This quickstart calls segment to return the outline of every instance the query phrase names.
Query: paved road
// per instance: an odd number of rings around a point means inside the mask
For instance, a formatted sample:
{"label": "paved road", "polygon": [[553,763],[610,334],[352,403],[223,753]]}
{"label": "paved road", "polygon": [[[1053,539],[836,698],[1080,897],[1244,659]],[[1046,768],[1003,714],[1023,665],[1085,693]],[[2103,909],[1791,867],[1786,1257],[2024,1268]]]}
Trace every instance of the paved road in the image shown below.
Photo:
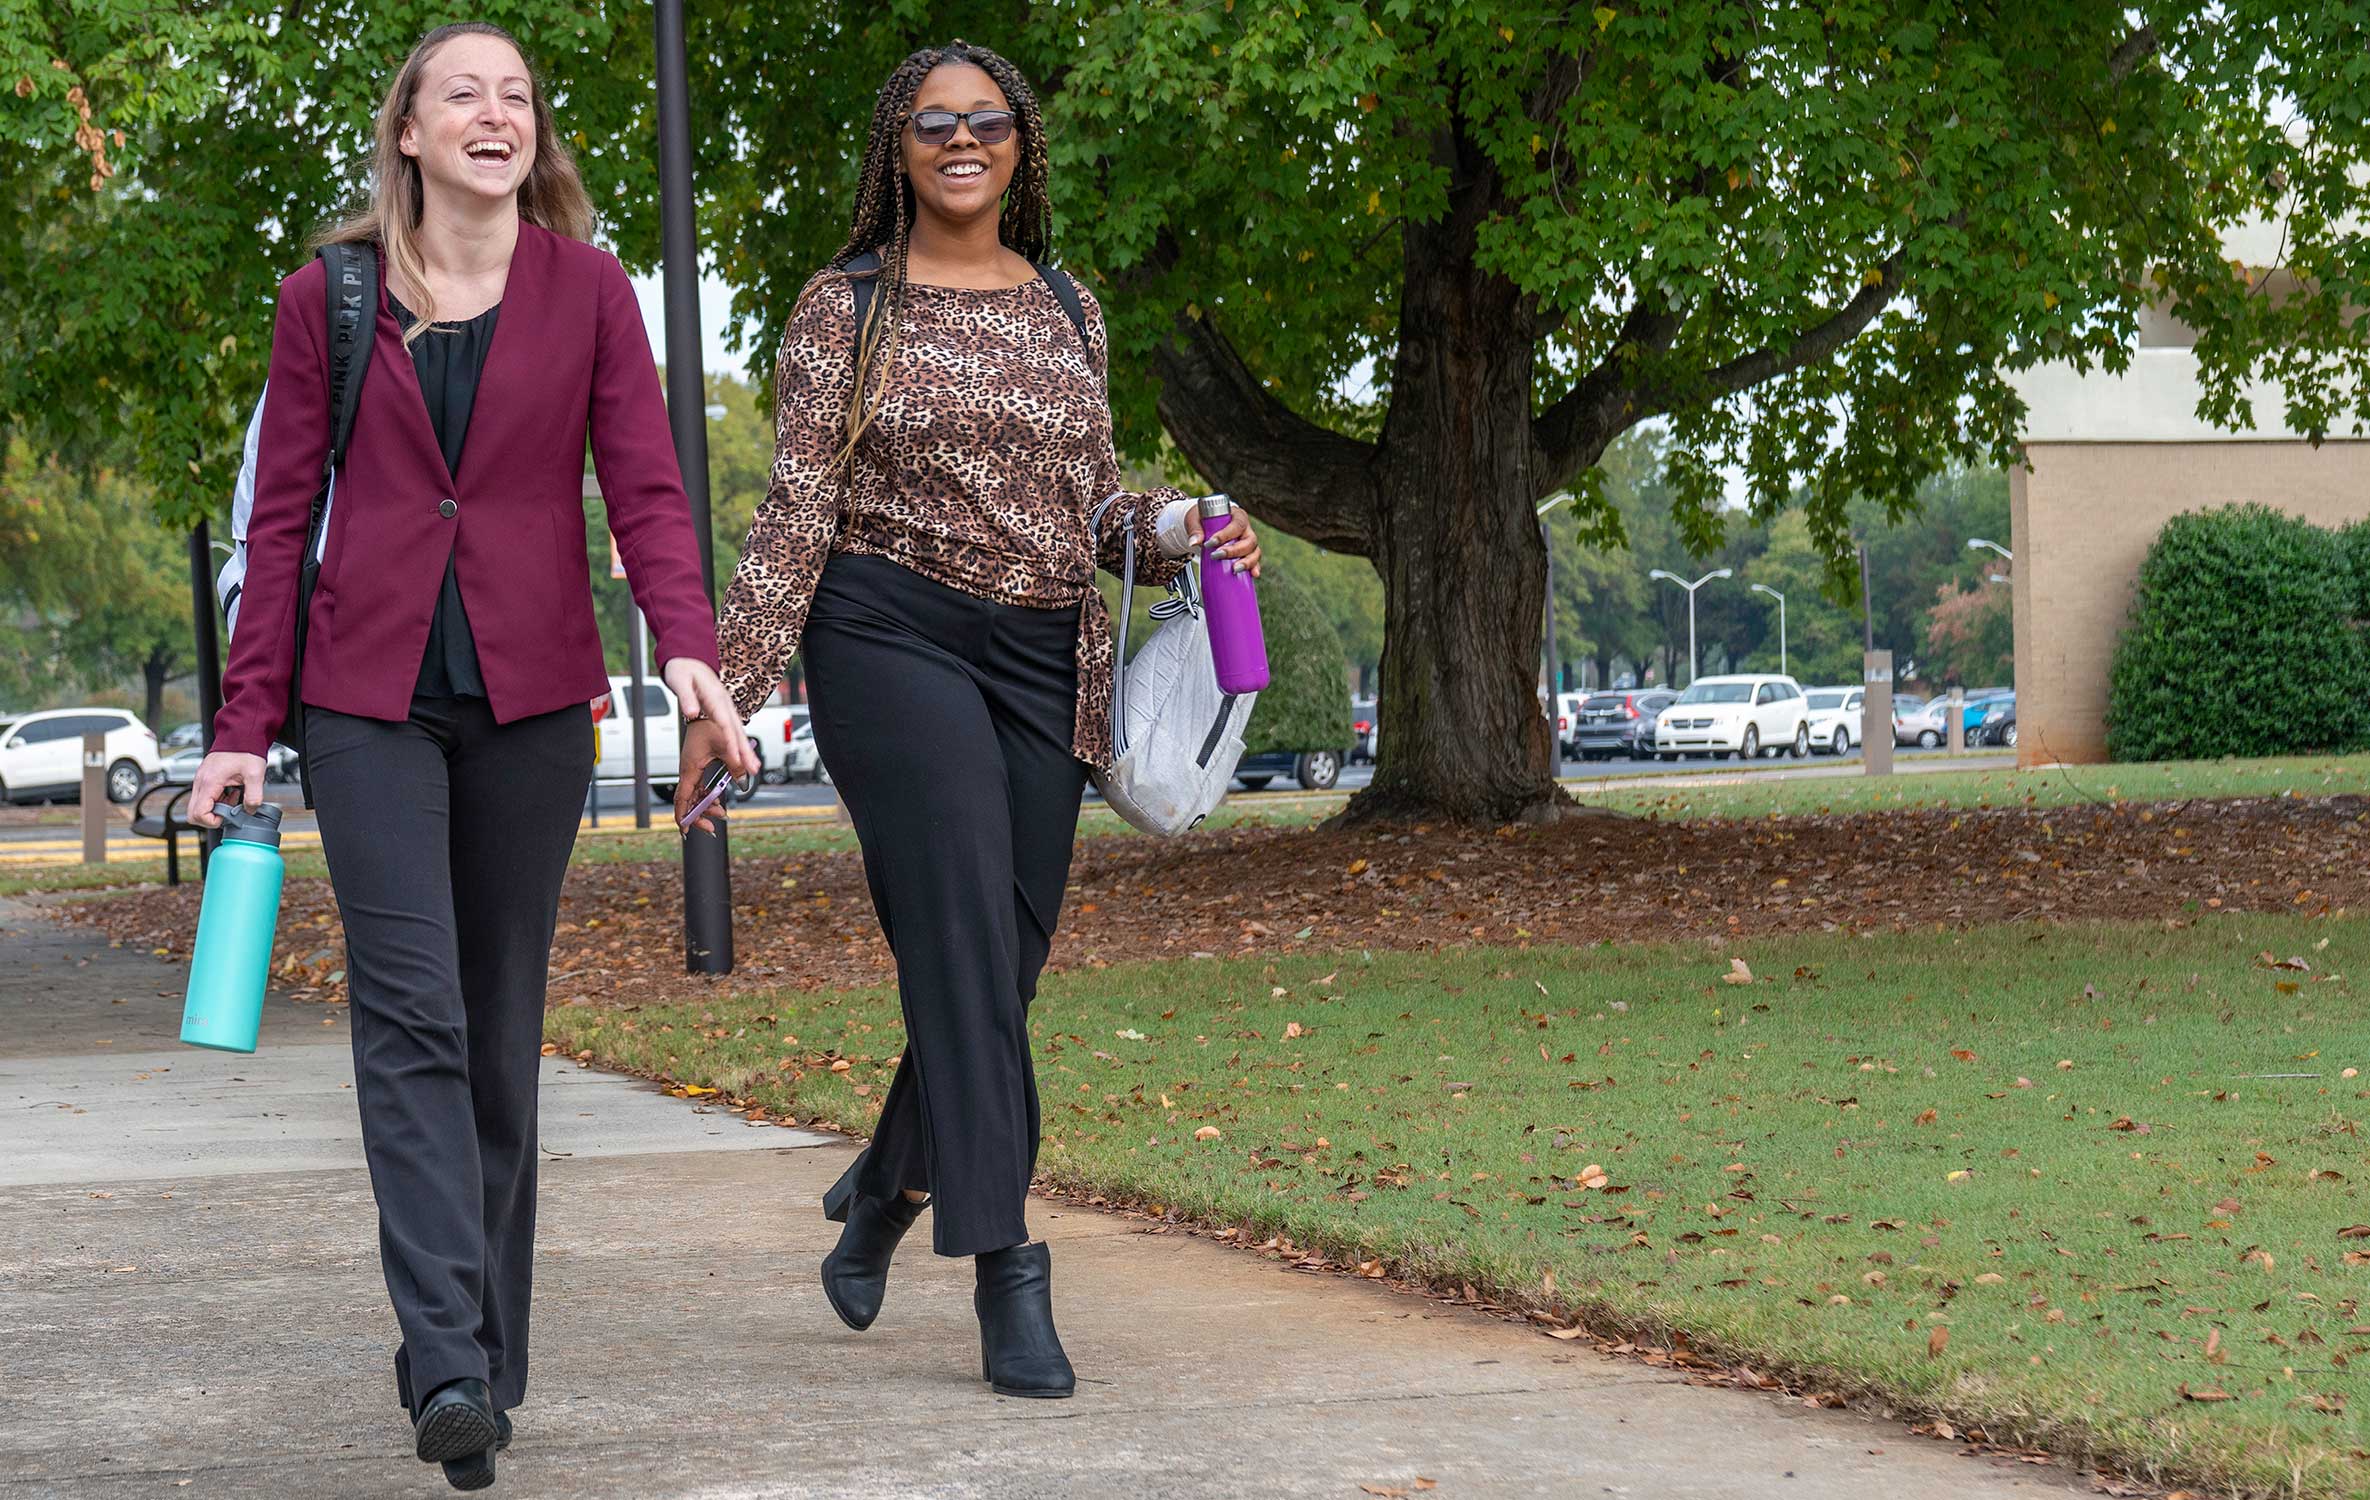
{"label": "paved road", "polygon": [[[970,1267],[908,1240],[880,1323],[858,1336],[833,1320],[813,1274],[832,1237],[818,1202],[854,1149],[838,1139],[762,1126],[554,1061],[544,1075],[534,1380],[497,1492],[543,1500],[1109,1500],[1232,1500],[1245,1496],[1354,1500],[1435,1480],[1438,1500],[1597,1496],[1661,1500],[2026,1500],[2082,1494],[2065,1473],[1971,1459],[1887,1423],[1755,1393],[1712,1389],[1358,1280],[1317,1275],[1119,1217],[1037,1201],[1031,1226],[1055,1248],[1058,1318],[1083,1383],[1071,1402],[1002,1400],[979,1382]],[[0,901],[0,1242],[0,1499],[373,1500],[447,1492],[412,1456],[388,1366],[395,1335],[376,1263],[373,1202],[358,1158],[343,1011],[274,1000],[262,1050],[247,1058],[175,1046],[182,969],[104,946]]]}

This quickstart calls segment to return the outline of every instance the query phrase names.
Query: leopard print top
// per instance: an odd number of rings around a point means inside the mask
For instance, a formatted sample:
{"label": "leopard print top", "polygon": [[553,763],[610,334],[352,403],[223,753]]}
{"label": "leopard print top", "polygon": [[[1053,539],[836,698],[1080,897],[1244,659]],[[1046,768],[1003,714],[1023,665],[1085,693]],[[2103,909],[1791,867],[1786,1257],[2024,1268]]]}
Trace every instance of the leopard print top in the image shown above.
{"label": "leopard print top", "polygon": [[[831,552],[876,554],[979,597],[1027,607],[1079,610],[1073,754],[1102,769],[1113,757],[1109,710],[1115,650],[1107,607],[1094,582],[1094,568],[1121,569],[1126,525],[1135,529],[1137,583],[1164,586],[1185,565],[1158,545],[1160,513],[1180,492],[1121,493],[1107,394],[1107,337],[1097,301],[1080,285],[1088,346],[1042,279],[1001,290],[907,286],[885,397],[849,462],[833,463],[843,444],[854,353],[854,298],[846,273],[827,269],[807,283],[785,332],[776,368],[776,457],[718,625],[725,684],[744,717],[764,703],[799,644],[820,571]],[[1117,492],[1099,538],[1088,536],[1089,512]]]}

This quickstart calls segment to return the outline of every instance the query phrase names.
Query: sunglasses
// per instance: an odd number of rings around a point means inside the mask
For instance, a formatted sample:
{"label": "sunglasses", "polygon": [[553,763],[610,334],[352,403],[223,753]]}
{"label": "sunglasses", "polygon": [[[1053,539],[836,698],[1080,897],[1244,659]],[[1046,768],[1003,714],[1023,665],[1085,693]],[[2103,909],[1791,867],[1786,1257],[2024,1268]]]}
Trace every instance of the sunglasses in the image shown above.
{"label": "sunglasses", "polygon": [[964,112],[929,110],[917,112],[908,117],[917,142],[931,146],[942,146],[951,142],[959,125],[967,125],[974,139],[984,145],[998,144],[1010,139],[1016,130],[1016,116],[1011,110],[987,109]]}

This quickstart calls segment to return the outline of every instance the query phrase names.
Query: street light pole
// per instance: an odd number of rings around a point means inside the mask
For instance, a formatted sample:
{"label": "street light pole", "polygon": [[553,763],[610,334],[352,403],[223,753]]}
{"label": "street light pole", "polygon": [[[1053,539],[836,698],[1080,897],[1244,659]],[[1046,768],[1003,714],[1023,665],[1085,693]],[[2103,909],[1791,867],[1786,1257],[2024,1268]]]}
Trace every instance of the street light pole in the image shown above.
{"label": "street light pole", "polygon": [[1663,569],[1650,570],[1650,578],[1663,579],[1677,584],[1688,592],[1690,661],[1689,686],[1693,685],[1698,673],[1695,599],[1697,589],[1715,579],[1731,577],[1734,570],[1720,567],[1691,582]]}
{"label": "street light pole", "polygon": [[[697,240],[695,228],[683,0],[655,0],[655,38],[667,379],[670,425],[699,550],[704,586],[713,600],[715,585],[709,497],[705,396],[697,300]],[[729,851],[723,822],[718,819],[714,833],[694,831],[683,840],[685,953],[688,973],[729,973],[733,966]]]}
{"label": "street light pole", "polygon": [[1788,675],[1785,606],[1785,597],[1783,593],[1760,583],[1756,582],[1749,586],[1755,591],[1763,593],[1777,599],[1780,611],[1781,641],[1781,675]]}
{"label": "street light pole", "polygon": [[[2014,554],[2008,549],[1995,542],[1980,538],[1971,538],[1968,543],[1968,550],[1978,551],[1987,549],[1996,553],[2004,560],[2012,564]],[[2006,575],[1994,573],[1987,575],[1989,582],[1999,583],[2008,581]]]}
{"label": "street light pole", "polygon": [[1554,569],[1552,539],[1545,518],[1549,512],[1575,497],[1567,490],[1551,497],[1536,508],[1545,556],[1546,593],[1543,628],[1543,638],[1551,713],[1555,696],[1560,693],[1560,658],[1556,644]]}

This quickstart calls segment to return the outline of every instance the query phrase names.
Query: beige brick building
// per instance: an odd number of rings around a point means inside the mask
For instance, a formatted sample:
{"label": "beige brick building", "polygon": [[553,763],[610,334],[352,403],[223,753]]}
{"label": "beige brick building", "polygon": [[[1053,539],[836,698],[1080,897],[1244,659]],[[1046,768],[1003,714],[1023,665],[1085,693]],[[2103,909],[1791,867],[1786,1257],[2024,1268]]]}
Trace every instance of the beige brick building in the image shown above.
{"label": "beige brick building", "polygon": [[[2145,325],[2131,367],[2120,376],[2043,366],[2018,379],[2029,413],[2024,445],[2027,467],[2011,470],[2014,647],[2021,766],[2106,760],[2105,720],[2112,655],[2128,614],[2138,569],[2159,528],[2176,513],[2253,501],[2329,526],[2370,517],[2370,440],[2328,441],[2315,448],[2284,427],[2284,402],[2272,386],[2253,389],[2254,431],[2229,431],[2199,421],[2197,366],[2188,331],[2166,317]],[[2233,253],[2254,261],[2242,237],[2233,236]]]}

